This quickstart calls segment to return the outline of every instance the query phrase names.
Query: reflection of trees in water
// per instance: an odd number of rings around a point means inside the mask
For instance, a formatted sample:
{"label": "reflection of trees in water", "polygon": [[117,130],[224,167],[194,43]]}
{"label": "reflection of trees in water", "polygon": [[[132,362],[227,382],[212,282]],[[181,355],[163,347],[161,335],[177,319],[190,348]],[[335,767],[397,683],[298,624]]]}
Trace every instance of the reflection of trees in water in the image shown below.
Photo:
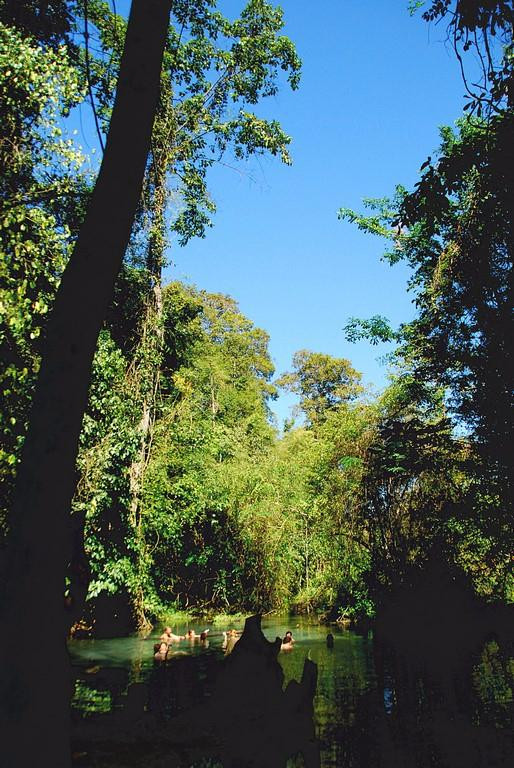
{"label": "reflection of trees in water", "polygon": [[[466,642],[438,628],[440,649],[435,648],[436,630],[430,640],[433,653],[427,658],[425,645],[413,642],[413,635],[402,628],[402,639],[395,644],[392,637],[374,640],[351,633],[336,633],[336,648],[331,650],[318,643],[313,645],[310,655],[320,670],[315,701],[316,729],[324,768],[471,768],[501,768],[508,765],[512,746],[510,739],[513,721],[514,659],[508,657],[504,632],[498,640],[488,639],[473,656]],[[204,720],[204,702],[211,700],[220,659],[210,652],[191,657],[174,657],[166,665],[154,668],[148,681],[147,660],[133,651],[130,670],[98,669],[94,674],[82,676],[93,692],[80,691],[87,706],[105,701],[105,690],[113,693],[114,712],[120,712],[127,704],[127,689],[143,673],[149,684],[146,711],[161,723],[164,729],[178,718],[191,718],[196,707],[202,709],[199,722]],[[300,679],[305,652],[298,646],[291,654],[279,654],[287,679]],[[239,711],[246,695],[243,688],[234,698],[235,712]],[[288,760],[288,768],[302,765],[301,758]],[[462,650],[460,661],[456,648]]]}
{"label": "reflection of trees in water", "polygon": [[192,708],[210,695],[215,681],[217,665],[216,658],[210,654],[194,656],[180,656],[154,668],[148,680],[149,691],[148,710],[164,721],[168,720],[176,714]]}
{"label": "reflection of trees in water", "polygon": [[512,729],[514,725],[514,658],[508,656],[503,652],[496,640],[490,640],[484,645],[478,661],[473,669],[472,678],[475,696],[474,707],[474,720],[477,725],[490,725],[503,729]]}
{"label": "reflection of trees in water", "polygon": [[129,673],[125,668],[92,666],[87,668],[75,668],[74,694],[72,698],[72,707],[76,718],[92,716],[112,711],[126,693],[129,683]]}
{"label": "reflection of trees in water", "polygon": [[79,751],[86,750],[101,766],[140,765],[154,758],[165,759],[168,766],[217,765],[216,760],[206,759],[220,757],[223,765],[283,768],[291,755],[302,752],[303,762],[292,758],[288,765],[302,765],[308,768],[319,768],[319,750],[314,734],[312,702],[316,686],[316,666],[304,660],[301,681],[292,681],[283,689],[283,673],[277,658],[281,642],[269,643],[261,633],[258,618],[246,621],[245,631],[231,655],[222,660],[210,653],[176,658],[154,668],[147,683],[130,683],[122,707],[116,707],[109,713],[75,723],[74,742]]}
{"label": "reflection of trees in water", "polygon": [[129,677],[129,682],[132,683],[143,682],[146,678],[149,672],[145,668],[145,662],[147,661],[149,648],[149,644],[142,636],[139,641],[135,646],[130,662]]}
{"label": "reflection of trees in water", "polygon": [[410,654],[402,642],[398,647],[379,639],[349,643],[344,656],[333,654],[319,660],[320,676],[316,700],[316,718],[323,768],[473,768],[506,768],[511,765],[513,710],[514,662],[496,641],[487,641],[475,656],[464,652],[459,664],[453,646],[465,647],[465,643],[441,634],[448,648],[447,661],[438,653],[429,659],[413,645]]}
{"label": "reflection of trees in water", "polygon": [[81,679],[76,679],[74,687],[74,693],[72,699],[71,705],[73,709],[81,713],[81,716],[86,717],[95,714],[109,712],[112,707],[112,699],[110,691],[96,687]]}
{"label": "reflection of trees in water", "polygon": [[[354,634],[346,634],[337,638],[338,653],[328,649],[317,659],[313,653],[313,658],[318,664],[320,672],[315,704],[317,732],[319,738],[323,766],[340,766],[353,765],[350,752],[350,735],[355,726],[361,700],[373,679],[372,646],[371,641]],[[340,649],[344,642],[344,654]]]}
{"label": "reflection of trees in water", "polygon": [[[508,732],[507,727],[512,725],[512,676],[513,660],[502,657],[497,643],[484,643],[478,664],[472,669],[471,659],[452,670],[443,664],[439,668],[422,658],[400,654],[391,646],[377,641],[374,646],[377,681],[377,690],[368,692],[360,701],[360,711],[357,718],[362,724],[354,730],[355,761],[340,764],[382,768],[404,766],[458,768],[509,767],[512,754],[512,731]],[[483,714],[481,723],[477,711]]]}
{"label": "reflection of trees in water", "polygon": [[[385,768],[403,766],[422,768],[481,768],[510,766],[513,743],[506,728],[497,728],[503,716],[505,722],[512,722],[512,715],[506,712],[510,708],[507,650],[511,641],[512,610],[507,606],[487,605],[477,599],[464,578],[453,572],[441,558],[434,556],[421,571],[387,595],[377,613],[373,642],[376,688],[361,698],[357,726],[348,736],[355,746],[354,760],[340,765]],[[496,646],[488,645],[493,629],[497,638]],[[359,728],[368,735],[361,739]]]}

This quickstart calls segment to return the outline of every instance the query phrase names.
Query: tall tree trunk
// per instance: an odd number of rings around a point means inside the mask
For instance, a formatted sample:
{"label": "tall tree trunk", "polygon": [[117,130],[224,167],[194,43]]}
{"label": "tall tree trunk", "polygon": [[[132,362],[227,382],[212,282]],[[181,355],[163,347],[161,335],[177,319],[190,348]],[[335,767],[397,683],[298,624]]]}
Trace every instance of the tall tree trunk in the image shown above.
{"label": "tall tree trunk", "polygon": [[163,315],[161,281],[156,280],[148,300],[142,335],[142,361],[133,374],[135,386],[139,394],[141,405],[141,416],[138,429],[139,433],[139,449],[129,469],[130,487],[130,521],[137,540],[137,585],[131,596],[133,615],[138,630],[145,630],[151,626],[145,614],[144,605],[145,574],[146,568],[144,527],[143,522],[143,487],[146,468],[149,460],[156,416],[157,399],[161,368],[163,341]]}
{"label": "tall tree trunk", "polygon": [[130,466],[130,517],[138,542],[137,559],[138,584],[132,598],[133,613],[138,629],[145,630],[150,626],[144,610],[144,579],[147,566],[145,560],[145,546],[142,503],[145,471],[149,460],[157,407],[157,400],[161,370],[164,340],[162,285],[162,273],[167,242],[166,234],[167,174],[171,164],[172,152],[171,138],[175,127],[175,116],[173,108],[170,78],[168,73],[162,73],[160,99],[154,127],[150,168],[148,175],[148,203],[150,223],[146,266],[151,279],[151,290],[147,298],[147,306],[142,330],[139,354],[140,359],[135,371],[134,382],[141,400],[141,416],[139,426],[140,445],[138,454]]}
{"label": "tall tree trunk", "polygon": [[87,214],[69,264],[65,270],[48,327],[46,343],[15,492],[10,539],[2,572],[0,715],[2,764],[11,768],[33,766],[35,757],[40,765],[58,768],[70,765],[69,726],[70,668],[65,644],[67,624],[63,595],[65,574],[70,557],[70,506],[75,484],[75,467],[80,429],[87,400],[92,360],[99,333],[128,242],[141,190],[158,96],[163,51],[168,28],[171,0],[133,0],[116,96],[105,153]]}

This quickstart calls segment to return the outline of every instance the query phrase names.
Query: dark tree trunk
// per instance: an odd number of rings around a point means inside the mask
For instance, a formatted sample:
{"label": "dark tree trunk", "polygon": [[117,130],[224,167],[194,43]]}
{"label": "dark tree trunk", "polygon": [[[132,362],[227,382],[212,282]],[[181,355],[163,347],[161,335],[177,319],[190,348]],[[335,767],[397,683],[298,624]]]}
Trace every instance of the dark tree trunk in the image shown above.
{"label": "dark tree trunk", "polygon": [[82,418],[86,407],[92,360],[98,336],[128,242],[141,190],[158,96],[163,51],[168,28],[171,0],[133,0],[113,113],[104,158],[88,210],[74,252],[65,271],[48,327],[46,345],[19,472],[11,521],[11,535],[2,572],[0,714],[2,766],[13,768],[37,764],[59,768],[70,765],[69,726],[70,670],[65,643],[68,625],[63,596],[66,570],[71,556],[70,507],[75,485],[75,465]]}

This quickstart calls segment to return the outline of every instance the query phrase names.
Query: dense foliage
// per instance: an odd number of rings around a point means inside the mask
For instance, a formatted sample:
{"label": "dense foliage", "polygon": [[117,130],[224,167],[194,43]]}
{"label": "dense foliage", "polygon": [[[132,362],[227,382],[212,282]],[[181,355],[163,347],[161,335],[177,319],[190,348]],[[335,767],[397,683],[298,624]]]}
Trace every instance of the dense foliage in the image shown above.
{"label": "dense foliage", "polygon": [[[512,3],[475,3],[463,2],[434,2],[423,16],[428,21],[449,16],[449,29],[467,86],[463,55],[471,49],[482,59],[484,77],[469,94],[468,116],[457,121],[456,128],[441,129],[442,142],[434,161],[430,156],[421,168],[421,177],[411,193],[399,186],[393,199],[366,200],[373,215],[362,215],[345,208],[339,214],[366,232],[386,238],[393,245],[383,257],[393,265],[403,259],[411,269],[410,287],[418,313],[413,321],[394,331],[380,315],[367,320],[350,319],[346,329],[350,339],[396,340],[399,344],[395,359],[410,376],[440,389],[462,447],[463,496],[451,526],[451,556],[473,576],[476,588],[486,594],[512,599],[511,555],[513,547],[511,512],[513,480],[510,438],[512,431],[512,299],[514,167],[513,142]],[[501,44],[492,44],[497,34]]]}
{"label": "dense foliage", "polygon": [[10,501],[14,475],[26,426],[28,406],[37,370],[45,319],[51,307],[63,268],[68,257],[72,233],[81,214],[82,201],[87,187],[87,178],[82,172],[84,157],[62,130],[60,118],[84,97],[77,72],[64,47],[54,50],[40,47],[16,29],[0,23],[0,97],[1,109],[0,160],[2,175],[0,186],[0,310],[0,346],[3,364],[0,375],[1,418],[0,479],[3,493],[0,525],[5,525],[5,514]]}
{"label": "dense foliage", "polygon": [[[71,602],[79,589],[87,592],[86,625],[99,627],[104,608],[139,627],[171,607],[213,611],[293,609],[344,618],[371,616],[384,595],[404,583],[438,551],[454,569],[467,572],[482,595],[512,599],[509,558],[513,543],[509,515],[512,481],[509,436],[511,430],[510,349],[513,187],[510,8],[506,3],[457,4],[450,23],[456,50],[487,44],[497,31],[504,41],[503,58],[486,52],[488,67],[481,89],[470,94],[470,113],[454,130],[444,129],[437,160],[428,159],[413,193],[399,187],[393,200],[368,201],[371,217],[343,209],[341,216],[393,242],[386,259],[409,263],[417,317],[396,331],[381,317],[348,322],[349,337],[397,340],[395,375],[380,396],[367,394],[349,360],[303,349],[294,354],[291,370],[275,380],[266,334],[241,313],[235,299],[176,282],[163,286],[161,277],[171,231],[183,245],[193,236],[204,236],[215,209],[207,190],[208,169],[229,151],[238,159],[267,151],[289,164],[289,138],[276,121],[259,119],[252,106],[277,92],[281,75],[296,89],[300,65],[292,43],[282,35],[282,12],[262,0],[250,0],[236,21],[223,18],[213,2],[174,2],[153,139],[138,215],[123,269],[96,348],[88,406],[82,426],[73,512],[75,539],[65,594]],[[0,476],[5,503],[0,512],[1,545],[8,541],[10,499],[28,420],[47,317],[86,207],[94,173],[64,128],[71,109],[86,102],[93,105],[100,144],[109,122],[127,22],[102,0],[80,3],[0,2],[0,160],[3,170],[0,192],[0,347],[5,364],[1,371]],[[279,435],[269,405],[281,387],[298,395],[298,414]],[[450,3],[433,3],[424,16],[433,21],[450,13]]]}

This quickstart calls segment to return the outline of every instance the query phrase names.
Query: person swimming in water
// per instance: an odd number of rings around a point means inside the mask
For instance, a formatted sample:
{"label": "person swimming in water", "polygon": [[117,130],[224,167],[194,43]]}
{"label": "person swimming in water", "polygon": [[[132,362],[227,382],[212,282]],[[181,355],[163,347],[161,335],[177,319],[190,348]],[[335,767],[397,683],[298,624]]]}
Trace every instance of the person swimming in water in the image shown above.
{"label": "person swimming in water", "polygon": [[295,641],[294,639],[291,631],[287,631],[282,641],[281,646],[281,650],[291,650]]}
{"label": "person swimming in water", "polygon": [[175,642],[179,642],[185,638],[185,636],[177,635],[173,633],[170,627],[165,627],[163,633],[160,638],[160,642],[165,642],[168,644]]}
{"label": "person swimming in water", "polygon": [[169,648],[169,644],[164,641],[159,642],[154,645],[154,661],[158,663],[162,663],[167,660]]}

